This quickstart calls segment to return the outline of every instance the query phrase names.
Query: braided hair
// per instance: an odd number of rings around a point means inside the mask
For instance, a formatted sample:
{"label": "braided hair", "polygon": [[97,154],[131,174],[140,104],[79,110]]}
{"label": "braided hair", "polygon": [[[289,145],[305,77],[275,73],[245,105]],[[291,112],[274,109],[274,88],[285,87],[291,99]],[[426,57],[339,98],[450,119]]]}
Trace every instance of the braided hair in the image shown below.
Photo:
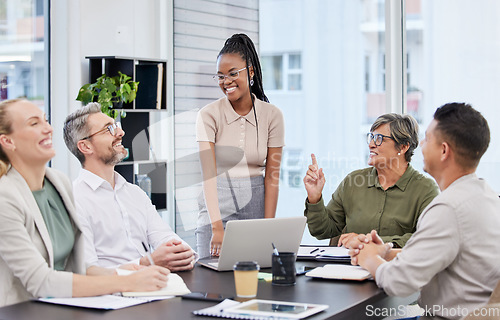
{"label": "braided hair", "polygon": [[[253,97],[252,92],[259,99],[266,102],[270,102],[264,92],[263,85],[261,65],[254,45],[251,39],[245,34],[235,34],[227,39],[217,58],[224,54],[239,54],[246,63],[247,70],[252,65],[254,72],[254,84],[250,86],[250,91],[252,102],[253,104]],[[250,74],[248,71],[247,74],[248,81],[250,84]]]}
{"label": "braided hair", "polygon": [[[270,102],[264,92],[263,85],[261,65],[254,45],[251,39],[245,34],[235,34],[227,39],[223,47],[219,53],[217,59],[224,54],[239,54],[241,58],[245,61],[247,70],[247,80],[250,84],[249,91],[252,103],[252,107],[256,123],[257,145],[257,153],[259,153],[258,148],[259,141],[258,126],[253,94],[260,100],[267,102]],[[249,69],[250,65],[253,67],[254,75],[254,80],[252,85]]]}

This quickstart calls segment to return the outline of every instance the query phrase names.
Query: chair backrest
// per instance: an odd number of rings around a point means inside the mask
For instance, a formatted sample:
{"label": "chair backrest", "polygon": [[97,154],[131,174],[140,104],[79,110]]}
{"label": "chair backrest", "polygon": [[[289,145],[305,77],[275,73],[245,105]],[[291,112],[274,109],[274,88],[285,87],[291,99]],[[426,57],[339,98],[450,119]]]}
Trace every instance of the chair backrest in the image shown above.
{"label": "chair backrest", "polygon": [[497,320],[500,313],[500,280],[493,291],[487,304],[475,310],[470,312],[468,316],[463,319],[466,320]]}
{"label": "chair backrest", "polygon": [[489,304],[494,303],[500,303],[500,281],[499,281],[496,286],[492,293],[488,302]]}

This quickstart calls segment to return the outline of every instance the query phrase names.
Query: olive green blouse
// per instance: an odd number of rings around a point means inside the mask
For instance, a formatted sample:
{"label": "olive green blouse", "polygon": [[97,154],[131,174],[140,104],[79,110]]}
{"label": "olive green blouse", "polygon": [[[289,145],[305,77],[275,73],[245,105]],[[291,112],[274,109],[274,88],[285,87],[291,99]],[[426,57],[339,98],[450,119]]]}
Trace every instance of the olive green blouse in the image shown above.
{"label": "olive green blouse", "polygon": [[52,242],[54,257],[54,269],[62,272],[65,268],[66,261],[73,248],[75,240],[75,233],[66,209],[60,196],[48,179],[45,179],[43,188],[32,192],[42,215]]}
{"label": "olive green blouse", "polygon": [[346,233],[352,233],[366,234],[375,229],[385,242],[392,242],[398,246],[403,247],[416,229],[417,220],[424,209],[439,192],[438,188],[435,182],[421,174],[409,165],[402,177],[392,186],[385,190],[380,186],[376,169],[372,167],[355,171],[349,174],[340,184],[325,208],[322,197],[317,204],[311,204],[306,200],[306,208],[304,213],[307,218],[308,227],[311,234],[319,239],[328,239]]}

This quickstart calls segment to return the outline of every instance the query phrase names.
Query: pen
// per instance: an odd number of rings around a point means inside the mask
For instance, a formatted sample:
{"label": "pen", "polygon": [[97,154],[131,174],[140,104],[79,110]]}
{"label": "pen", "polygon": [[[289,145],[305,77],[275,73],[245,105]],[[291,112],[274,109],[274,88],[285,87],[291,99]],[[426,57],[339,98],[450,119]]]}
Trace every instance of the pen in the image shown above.
{"label": "pen", "polygon": [[319,248],[316,248],[309,253],[311,254],[319,250]]}
{"label": "pen", "polygon": [[278,251],[273,242],[272,241],[273,253],[273,254],[277,256],[279,265],[280,265],[282,274],[284,275],[286,273]]}
{"label": "pen", "polygon": [[279,253],[277,249],[274,244],[275,243],[272,243],[273,251],[273,252],[275,255],[279,255]]}
{"label": "pen", "polygon": [[147,247],[143,241],[142,244],[146,252],[146,256],[148,259],[150,263],[150,265],[155,265],[155,264],[149,251]]}

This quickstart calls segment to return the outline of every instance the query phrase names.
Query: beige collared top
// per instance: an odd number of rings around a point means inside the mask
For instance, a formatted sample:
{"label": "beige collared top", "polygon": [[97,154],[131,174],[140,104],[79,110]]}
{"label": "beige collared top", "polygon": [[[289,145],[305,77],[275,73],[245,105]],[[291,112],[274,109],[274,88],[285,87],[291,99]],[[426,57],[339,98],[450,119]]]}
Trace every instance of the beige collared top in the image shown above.
{"label": "beige collared top", "polygon": [[[281,110],[271,104],[255,99],[254,105],[257,117],[257,126],[255,118],[253,109],[246,115],[242,116],[236,113],[226,96],[218,100],[203,107],[198,113],[196,124],[196,137],[198,142],[203,141],[213,142],[215,146],[216,163],[218,175],[227,172],[230,177],[238,178],[258,176],[263,174],[267,155],[267,147],[284,147],[284,122]],[[257,127],[259,137],[257,138]]]}

